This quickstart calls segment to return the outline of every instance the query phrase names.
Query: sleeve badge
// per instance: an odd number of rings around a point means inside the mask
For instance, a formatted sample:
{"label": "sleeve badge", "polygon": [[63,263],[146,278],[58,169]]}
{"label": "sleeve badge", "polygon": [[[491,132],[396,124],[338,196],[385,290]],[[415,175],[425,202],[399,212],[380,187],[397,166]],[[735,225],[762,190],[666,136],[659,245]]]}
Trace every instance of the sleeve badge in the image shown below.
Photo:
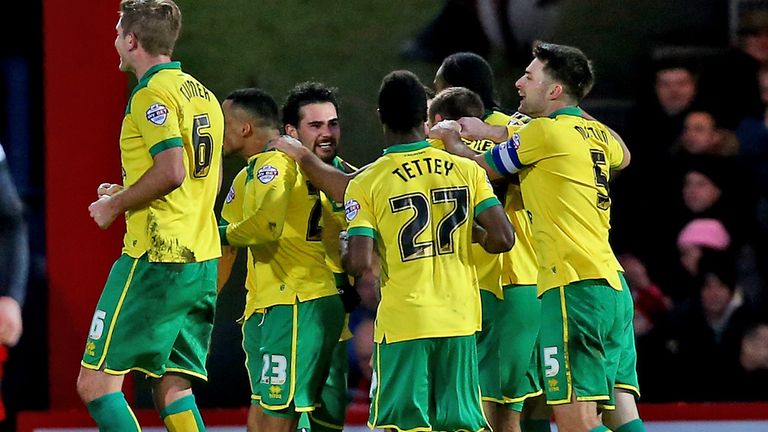
{"label": "sleeve badge", "polygon": [[353,199],[349,199],[345,204],[345,216],[347,221],[350,222],[357,216],[361,207],[359,203]]}
{"label": "sleeve badge", "polygon": [[271,165],[265,165],[258,170],[256,176],[262,184],[267,184],[274,180],[279,174],[278,169]]}
{"label": "sleeve badge", "polygon": [[159,103],[155,103],[150,106],[147,110],[145,114],[147,120],[154,124],[159,126],[164,124],[168,116],[169,110],[165,105]]}

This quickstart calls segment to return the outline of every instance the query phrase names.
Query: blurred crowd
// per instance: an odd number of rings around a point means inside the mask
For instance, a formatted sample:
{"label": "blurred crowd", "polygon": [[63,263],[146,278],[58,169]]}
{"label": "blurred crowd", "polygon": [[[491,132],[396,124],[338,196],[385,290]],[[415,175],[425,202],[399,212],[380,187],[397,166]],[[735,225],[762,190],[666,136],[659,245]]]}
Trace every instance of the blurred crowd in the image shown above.
{"label": "blurred crowd", "polygon": [[768,400],[768,316],[766,312],[768,269],[768,10],[755,10],[743,16],[738,29],[738,40],[731,48],[713,54],[671,50],[655,56],[653,88],[646,99],[637,101],[623,133],[633,153],[633,167],[616,179],[613,191],[614,203],[613,224],[614,246],[620,254],[636,304],[635,325],[641,382],[647,400]]}

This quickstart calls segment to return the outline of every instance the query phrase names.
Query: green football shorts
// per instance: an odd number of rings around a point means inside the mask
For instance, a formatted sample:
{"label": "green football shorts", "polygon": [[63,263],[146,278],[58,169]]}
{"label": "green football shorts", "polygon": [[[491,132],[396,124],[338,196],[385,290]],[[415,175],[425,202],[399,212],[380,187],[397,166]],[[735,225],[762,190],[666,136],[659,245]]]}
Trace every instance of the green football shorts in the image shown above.
{"label": "green football shorts", "polygon": [[541,325],[541,302],[537,295],[537,289],[535,285],[505,285],[504,290],[504,300],[500,307],[499,319],[500,355],[501,386],[504,402],[509,409],[521,412],[525,400],[542,394],[542,377],[539,359],[539,333]]}
{"label": "green football shorts", "polygon": [[242,323],[242,335],[243,333],[242,345],[245,355],[245,364],[248,374],[251,391],[251,404],[258,404],[261,398],[259,391],[259,383],[261,379],[261,372],[263,365],[262,357],[260,352],[261,346],[261,325],[264,319],[264,313],[259,312],[255,312]]}
{"label": "green football shorts", "polygon": [[372,429],[384,429],[391,428],[399,430],[479,431],[488,426],[482,410],[477,365],[476,339],[474,335],[453,337],[418,339],[392,343],[376,343],[374,351],[374,373],[371,384],[371,405],[368,425]]}
{"label": "green football shorts", "polygon": [[594,401],[603,409],[614,409],[613,391],[618,363],[622,353],[622,346],[625,339],[625,299],[623,293],[612,288],[603,279],[578,281],[563,287],[547,290],[542,297],[541,354],[547,403],[553,405],[570,403],[573,397],[578,401]]}
{"label": "green football shorts", "polygon": [[145,255],[137,259],[123,254],[112,267],[95,311],[81,364],[86,368],[117,375],[125,374],[131,370],[141,371],[149,376],[157,378],[168,372],[179,373],[203,380],[208,379],[205,365],[212,331],[217,293],[217,259],[196,263],[150,263]]}
{"label": "green football shorts", "polygon": [[309,415],[310,430],[313,432],[338,431],[343,429],[348,400],[347,391],[348,366],[347,347],[347,341],[338,341],[333,351],[333,355],[329,372],[328,377],[322,388],[320,395],[320,403],[316,410],[308,413]]}
{"label": "green football shorts", "polygon": [[262,366],[258,389],[261,398],[260,403],[266,413],[280,417],[293,417],[298,412],[314,411],[320,400],[320,392],[328,376],[333,352],[338,343],[345,315],[343,305],[338,295],[333,295],[291,305],[278,305],[267,308],[261,330],[261,348]]}
{"label": "green football shorts", "polygon": [[497,403],[504,403],[500,384],[499,355],[499,326],[503,323],[499,323],[499,310],[502,302],[492,293],[485,290],[480,290],[482,309],[482,330],[476,334],[479,376],[482,400]]}
{"label": "green football shorts", "polygon": [[623,337],[621,343],[621,355],[617,367],[615,383],[615,388],[624,390],[633,394],[639,400],[640,392],[636,368],[636,362],[637,358],[635,342],[634,323],[634,304],[632,294],[622,273],[621,278],[623,290],[621,294],[623,317]]}

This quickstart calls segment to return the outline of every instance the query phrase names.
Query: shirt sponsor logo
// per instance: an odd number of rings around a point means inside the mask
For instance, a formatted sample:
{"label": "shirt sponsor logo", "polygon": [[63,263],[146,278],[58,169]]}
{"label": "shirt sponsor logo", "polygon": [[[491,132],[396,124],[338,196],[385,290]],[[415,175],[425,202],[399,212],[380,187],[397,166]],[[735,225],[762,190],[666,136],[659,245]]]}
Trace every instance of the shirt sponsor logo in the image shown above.
{"label": "shirt sponsor logo", "polygon": [[358,214],[361,207],[359,203],[353,199],[349,199],[345,204],[345,217],[348,222],[353,220]]}
{"label": "shirt sponsor logo", "polygon": [[154,124],[159,126],[164,124],[167,118],[169,111],[167,107],[163,104],[155,103],[150,106],[145,113],[147,120]]}
{"label": "shirt sponsor logo", "polygon": [[273,180],[279,175],[278,169],[273,166],[269,165],[265,165],[258,170],[256,176],[261,183],[264,184],[270,183]]}
{"label": "shirt sponsor logo", "polygon": [[236,193],[234,186],[231,186],[231,187],[225,199],[225,203],[228,204],[232,202],[235,199]]}

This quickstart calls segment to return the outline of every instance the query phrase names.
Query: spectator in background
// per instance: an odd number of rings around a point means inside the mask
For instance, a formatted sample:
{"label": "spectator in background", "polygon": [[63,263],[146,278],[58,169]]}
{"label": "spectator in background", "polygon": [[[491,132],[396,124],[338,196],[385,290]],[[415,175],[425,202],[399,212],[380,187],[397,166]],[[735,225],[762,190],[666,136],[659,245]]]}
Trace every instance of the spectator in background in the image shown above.
{"label": "spectator in background", "polygon": [[[665,266],[676,258],[674,239],[681,226],[677,220],[672,221],[670,214],[678,210],[680,198],[675,189],[669,185],[677,183],[677,174],[672,162],[671,150],[683,129],[684,119],[696,104],[697,91],[697,77],[692,67],[685,60],[677,58],[663,58],[655,63],[654,92],[652,98],[639,101],[629,119],[625,138],[632,151],[633,167],[616,178],[611,191],[614,198],[612,210],[618,222],[612,231],[612,237],[621,252],[633,254],[646,264],[652,278],[664,286]],[[648,201],[635,199],[650,190],[654,191],[652,207],[666,211],[649,211]],[[641,232],[634,228],[642,224],[656,227],[650,232]],[[649,170],[653,170],[654,175],[648,175]]]}
{"label": "spectator in background", "polygon": [[[26,295],[29,259],[29,254],[26,225],[23,216],[23,206],[10,175],[10,172],[2,145],[0,145],[0,381],[2,378],[4,365],[8,355],[7,347],[12,347],[16,345],[22,333],[22,320],[21,309]],[[0,397],[0,422],[4,422],[6,415],[4,407]]]}
{"label": "spectator in background", "polygon": [[668,381],[673,378],[667,365],[671,363],[673,358],[666,345],[669,328],[668,323],[672,302],[651,279],[642,261],[632,255],[627,254],[619,256],[620,262],[625,271],[625,276],[634,301],[634,327],[636,339],[637,359],[637,367],[638,375],[642,377],[643,395],[643,400],[654,402],[670,400]]}
{"label": "spectator in background", "polygon": [[[760,68],[768,65],[768,9],[751,9],[740,16],[737,43],[722,57],[717,59],[705,69],[706,73],[702,75],[701,86],[704,100],[716,110],[716,115],[724,127],[731,129],[737,127],[741,120],[747,117],[760,115],[762,105],[757,75]],[[722,85],[723,77],[727,77],[728,85]]]}
{"label": "spectator in background", "polygon": [[697,296],[681,306],[675,315],[673,328],[675,333],[672,340],[678,351],[679,370],[684,369],[682,388],[686,390],[682,398],[691,401],[697,400],[704,401],[730,400],[737,396],[731,393],[731,382],[738,375],[741,339],[752,318],[749,310],[734,295],[736,284],[736,266],[731,255],[726,252],[710,250],[703,254],[699,263],[698,290]]}
{"label": "spectator in background", "polygon": [[681,231],[678,237],[677,242],[680,253],[680,262],[682,266],[690,275],[694,276],[699,273],[699,263],[705,249],[720,251],[726,251],[730,245],[730,236],[721,222],[715,219],[704,219],[696,219],[688,223]]}
{"label": "spectator in background", "polygon": [[733,383],[735,398],[739,400],[764,401],[768,399],[768,324],[762,322],[751,326],[747,329],[741,342],[739,358],[740,374]]}
{"label": "spectator in background", "polygon": [[759,69],[758,77],[760,98],[762,103],[762,110],[755,115],[744,118],[739,124],[735,131],[737,137],[740,143],[740,155],[742,159],[753,172],[760,187],[760,192],[763,197],[768,197],[768,66]]}
{"label": "spectator in background", "polygon": [[685,118],[682,133],[673,151],[678,154],[690,155],[705,154],[717,156],[735,156],[738,152],[739,148],[739,144],[735,134],[728,130],[719,128],[715,118],[712,113],[702,110],[690,111]]}

